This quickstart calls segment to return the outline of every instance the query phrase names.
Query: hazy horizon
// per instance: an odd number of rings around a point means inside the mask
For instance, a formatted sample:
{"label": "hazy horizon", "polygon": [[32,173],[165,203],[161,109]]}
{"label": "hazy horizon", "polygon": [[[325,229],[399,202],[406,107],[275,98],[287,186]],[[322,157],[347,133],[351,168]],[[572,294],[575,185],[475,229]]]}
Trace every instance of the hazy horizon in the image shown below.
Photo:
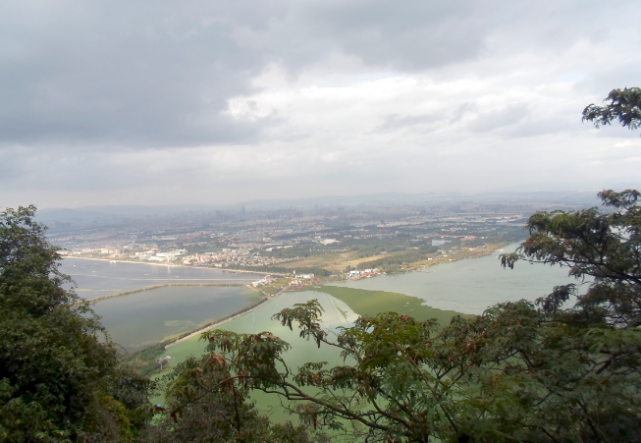
{"label": "hazy horizon", "polygon": [[396,193],[345,195],[341,196],[331,195],[298,199],[264,200],[249,200],[227,205],[204,204],[163,204],[157,205],[149,204],[113,205],[88,205],[73,207],[54,207],[42,206],[38,207],[38,217],[55,220],[60,216],[64,217],[65,213],[115,215],[150,215],[160,216],[192,211],[199,212],[215,211],[236,212],[244,210],[251,211],[269,211],[285,209],[301,209],[306,210],[341,207],[354,209],[356,207],[370,208],[381,207],[429,207],[465,205],[530,205],[537,207],[555,205],[575,207],[602,206],[595,193],[583,191],[571,192],[554,191],[556,192],[541,192],[469,193],[433,193],[413,194],[400,192]]}

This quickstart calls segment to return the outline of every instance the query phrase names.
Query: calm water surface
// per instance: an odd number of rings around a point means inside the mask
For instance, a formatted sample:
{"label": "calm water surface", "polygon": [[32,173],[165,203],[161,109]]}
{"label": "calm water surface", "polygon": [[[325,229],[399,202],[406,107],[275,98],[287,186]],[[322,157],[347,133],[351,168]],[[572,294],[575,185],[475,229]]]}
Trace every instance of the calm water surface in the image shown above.
{"label": "calm water surface", "polygon": [[514,270],[501,268],[498,256],[502,253],[514,251],[519,244],[512,244],[504,248],[504,252],[496,252],[489,256],[476,259],[467,259],[445,264],[441,264],[425,268],[423,272],[414,272],[403,274],[389,275],[356,281],[343,282],[334,285],[370,290],[378,290],[401,293],[424,299],[427,305],[437,308],[472,314],[480,314],[488,307],[498,303],[523,299],[533,301],[552,292],[553,286],[578,282],[567,276],[568,269],[524,262],[517,262]]}
{"label": "calm water surface", "polygon": [[[155,344],[169,336],[193,330],[203,323],[227,316],[259,300],[256,293],[244,287],[182,286],[169,286],[96,302],[93,307],[114,341],[128,350],[135,350]],[[107,261],[65,258],[62,263],[61,270],[72,277],[77,284],[76,291],[80,297],[87,299],[168,283],[235,283],[246,284],[262,277],[262,274],[234,273],[212,269],[181,267],[119,262],[111,263]]]}
{"label": "calm water surface", "polygon": [[76,291],[81,298],[89,299],[150,286],[171,283],[236,283],[247,284],[263,277],[264,274],[236,273],[214,269],[182,267],[137,263],[116,262],[112,264],[108,261],[71,258],[64,258],[60,271],[71,276],[77,285]]}
{"label": "calm water surface", "polygon": [[113,340],[128,350],[135,350],[155,344],[172,335],[190,331],[199,327],[202,323],[227,316],[257,301],[258,297],[256,293],[244,287],[177,287],[160,288],[95,302],[93,306],[94,311],[101,316],[101,322],[109,332]]}

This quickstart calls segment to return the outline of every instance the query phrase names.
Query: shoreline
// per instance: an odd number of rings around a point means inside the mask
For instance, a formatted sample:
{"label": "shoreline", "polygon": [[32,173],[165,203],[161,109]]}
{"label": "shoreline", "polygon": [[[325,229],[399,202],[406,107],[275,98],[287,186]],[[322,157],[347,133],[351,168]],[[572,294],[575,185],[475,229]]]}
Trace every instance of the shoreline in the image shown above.
{"label": "shoreline", "polygon": [[65,255],[61,255],[62,259],[68,258],[75,259],[99,261],[105,261],[107,262],[116,261],[116,263],[124,263],[156,266],[171,267],[191,269],[202,269],[210,271],[223,271],[233,273],[245,273],[263,275],[274,275],[285,276],[289,274],[270,272],[256,271],[221,268],[198,267],[181,265],[169,263],[160,263],[144,262],[128,260],[119,260],[100,258],[85,257]]}
{"label": "shoreline", "polygon": [[202,328],[176,340],[164,346],[164,349],[167,350],[173,346],[183,342],[189,339],[201,334],[206,331],[241,317],[249,313],[254,311],[280,296],[283,291],[280,291],[272,297],[263,300],[251,308],[241,312],[232,315],[208,326]]}
{"label": "shoreline", "polygon": [[[196,336],[206,331],[224,324],[228,322],[239,318],[258,309],[272,300],[277,298],[284,292],[290,292],[291,288],[287,286],[278,291],[274,295],[262,300],[258,303],[250,308],[234,314],[217,322],[201,328],[171,342],[163,346],[165,350]],[[498,244],[483,253],[475,257],[459,257],[453,260],[445,261],[440,260],[430,263],[416,263],[417,267],[413,269],[409,269],[397,274],[403,274],[413,272],[425,272],[422,269],[436,265],[447,264],[458,261],[475,258],[482,258],[490,255],[510,244],[506,242],[506,244]],[[98,301],[117,296],[121,296],[156,288],[173,285],[178,286],[244,286],[256,292],[262,292],[248,285],[224,284],[185,284],[175,283],[148,287],[113,295],[101,297]],[[204,268],[202,269],[221,270],[234,273],[246,273],[264,275],[286,275],[284,274],[259,272],[243,270],[232,270],[216,268]],[[169,266],[181,268],[194,268],[190,266],[186,266],[170,264],[146,263],[123,260],[117,262],[129,263],[146,264],[157,266]],[[87,260],[110,261],[112,259],[102,259],[83,257],[69,257]],[[326,282],[319,282],[320,285],[326,284],[348,282],[350,279],[342,279],[338,281]]]}
{"label": "shoreline", "polygon": [[141,292],[158,289],[165,287],[182,286],[188,287],[189,286],[218,287],[247,287],[247,285],[236,283],[166,283],[168,284],[154,285],[142,288],[125,291],[114,294],[101,296],[91,299],[82,299],[86,302],[93,303],[113,298],[125,296]]}

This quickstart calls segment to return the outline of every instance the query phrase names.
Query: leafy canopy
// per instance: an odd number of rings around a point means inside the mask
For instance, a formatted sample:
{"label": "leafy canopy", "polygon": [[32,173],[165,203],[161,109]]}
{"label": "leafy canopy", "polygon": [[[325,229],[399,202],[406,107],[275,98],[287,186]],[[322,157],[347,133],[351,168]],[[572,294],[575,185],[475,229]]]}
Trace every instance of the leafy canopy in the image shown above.
{"label": "leafy canopy", "polygon": [[90,442],[108,438],[112,441],[126,441],[145,419],[135,411],[146,402],[150,382],[117,365],[116,349],[88,305],[62,286],[72,281],[59,270],[60,258],[56,250],[45,238],[45,228],[34,220],[35,206],[6,209],[0,216],[0,440],[11,442],[33,441],[44,442],[79,440]]}
{"label": "leafy canopy", "polygon": [[594,104],[588,105],[583,112],[583,121],[593,122],[597,128],[601,125],[609,125],[614,120],[618,120],[621,125],[633,130],[638,128],[641,123],[641,88],[635,87],[630,88],[618,89],[612,90],[604,101],[609,102],[606,106],[598,106]]}
{"label": "leafy canopy", "polygon": [[[171,373],[163,377],[162,383],[165,387],[167,406],[158,410],[165,409],[170,412],[162,417],[156,425],[147,425],[140,437],[140,443],[216,442],[305,443],[312,441],[303,426],[294,427],[291,423],[279,424],[270,423],[267,417],[259,415],[248,398],[249,392],[243,384],[235,384],[224,359],[213,356],[205,356],[199,359],[191,358],[177,366]],[[220,389],[211,389],[217,385]]]}

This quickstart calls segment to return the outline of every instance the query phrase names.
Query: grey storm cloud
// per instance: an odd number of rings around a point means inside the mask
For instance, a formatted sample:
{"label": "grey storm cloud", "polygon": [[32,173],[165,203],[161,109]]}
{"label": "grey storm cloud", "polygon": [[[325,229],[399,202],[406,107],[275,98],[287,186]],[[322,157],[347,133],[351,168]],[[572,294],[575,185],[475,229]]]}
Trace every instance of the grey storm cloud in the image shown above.
{"label": "grey storm cloud", "polygon": [[[591,166],[590,178],[610,176],[604,139],[624,138],[635,144],[639,134],[579,124],[582,106],[605,97],[611,88],[635,85],[641,75],[637,0],[620,0],[615,4],[593,0],[482,0],[411,0],[400,2],[389,0],[188,0],[180,2],[165,0],[10,0],[3,2],[0,17],[0,201],[39,202],[49,206],[72,200],[86,203],[100,197],[112,203],[199,200],[218,194],[233,202],[258,191],[272,193],[271,183],[293,193],[335,192],[362,187],[362,193],[397,180],[397,189],[445,186],[449,182],[476,190],[492,170],[490,183],[527,152],[544,166],[563,163],[574,150],[590,154],[566,176],[571,184]],[[620,176],[637,177],[633,143],[616,149],[629,166]],[[515,180],[535,183],[538,178],[518,175]],[[288,181],[299,178],[302,184],[292,188]]]}
{"label": "grey storm cloud", "polygon": [[[538,39],[566,46],[581,38],[599,38],[602,26],[584,16],[603,14],[603,7],[592,1],[555,2],[471,1],[411,1],[401,3],[382,0],[344,0],[297,2],[275,0],[256,2],[188,1],[179,3],[163,0],[130,2],[117,0],[88,2],[63,0],[54,2],[25,0],[4,2],[0,23],[0,144],[45,145],[52,142],[83,147],[113,145],[136,147],[190,146],[256,142],[263,128],[274,123],[271,119],[242,122],[231,118],[226,111],[228,98],[252,91],[250,80],[270,62],[279,62],[295,73],[333,53],[340,52],[357,58],[366,64],[401,71],[427,69],[477,58],[491,49],[491,38],[498,31],[511,33],[516,40]],[[625,8],[628,3],[619,1],[617,8]],[[574,24],[572,15],[582,16]]]}
{"label": "grey storm cloud", "polygon": [[[75,1],[43,2],[25,1],[5,4],[0,22],[0,131],[3,143],[124,143],[128,145],[186,145],[250,140],[257,135],[255,126],[235,122],[224,113],[227,97],[247,91],[248,80],[260,70],[266,60],[259,52],[239,47],[231,36],[240,16],[249,26],[258,19],[250,8],[231,3],[180,5],[168,2],[79,2]],[[264,15],[258,21],[268,20],[270,16]]]}

